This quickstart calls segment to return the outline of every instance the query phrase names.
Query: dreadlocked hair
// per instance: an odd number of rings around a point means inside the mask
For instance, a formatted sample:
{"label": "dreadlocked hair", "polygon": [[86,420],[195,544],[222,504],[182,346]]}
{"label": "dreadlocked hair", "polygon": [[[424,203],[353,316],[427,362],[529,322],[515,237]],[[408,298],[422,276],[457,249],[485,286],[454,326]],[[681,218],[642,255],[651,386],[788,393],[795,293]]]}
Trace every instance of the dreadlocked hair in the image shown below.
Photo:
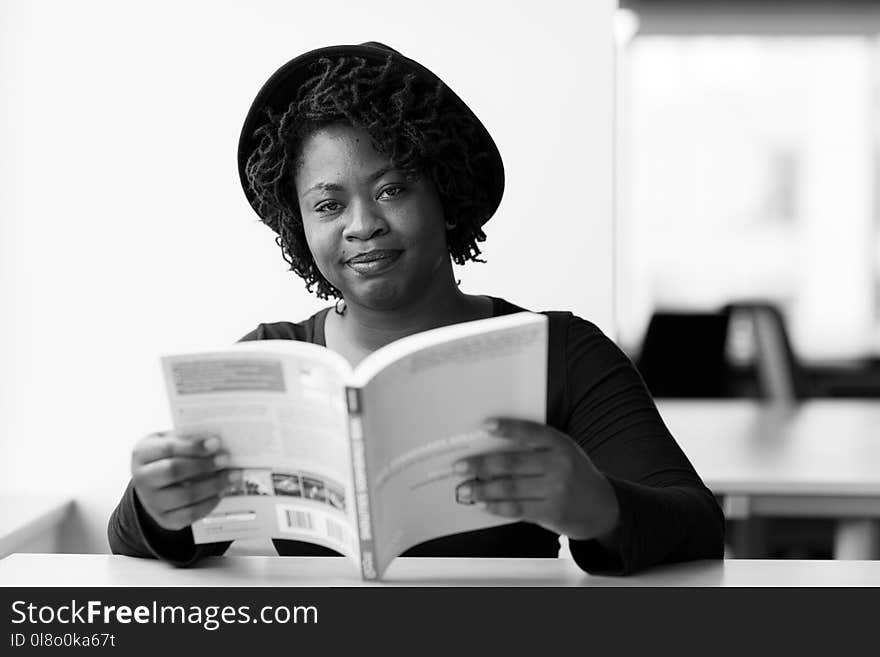
{"label": "dreadlocked hair", "polygon": [[489,154],[482,148],[474,124],[463,111],[444,99],[444,85],[439,82],[433,84],[400,67],[390,55],[384,63],[371,65],[362,57],[321,58],[313,66],[315,75],[302,85],[296,97],[282,114],[266,110],[267,122],[254,132],[261,142],[247,160],[245,171],[252,195],[252,204],[263,222],[276,233],[276,242],[291,270],[304,279],[308,291],[323,299],[341,298],[341,294],[318,270],[307,244],[293,179],[297,169],[303,142],[319,128],[340,123],[364,130],[370,135],[374,149],[388,156],[393,166],[414,177],[428,175],[437,189],[448,228],[446,234],[449,253],[455,263],[461,265],[469,260],[482,262],[477,242],[486,240],[481,226],[490,209],[490,200],[485,189],[474,181],[485,180],[485,168],[490,166]]}

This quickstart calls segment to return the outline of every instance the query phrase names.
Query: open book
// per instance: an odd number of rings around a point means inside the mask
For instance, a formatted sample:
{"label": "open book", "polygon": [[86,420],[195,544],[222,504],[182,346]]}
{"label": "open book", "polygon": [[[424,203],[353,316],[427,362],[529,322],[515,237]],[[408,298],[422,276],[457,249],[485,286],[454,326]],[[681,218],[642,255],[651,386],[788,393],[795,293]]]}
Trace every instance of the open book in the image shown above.
{"label": "open book", "polygon": [[408,548],[433,538],[512,522],[456,500],[456,488],[465,478],[453,472],[453,464],[464,456],[512,448],[510,441],[485,434],[480,425],[491,416],[546,421],[547,317],[526,312],[435,329],[398,340],[372,353],[353,369],[343,357],[322,346],[290,340],[245,341],[219,351],[162,357],[162,362],[175,429],[186,435],[218,434],[230,456],[231,483],[214,512],[191,526],[196,543],[260,537],[305,541],[331,548],[357,561],[366,580],[380,577],[390,562]]}

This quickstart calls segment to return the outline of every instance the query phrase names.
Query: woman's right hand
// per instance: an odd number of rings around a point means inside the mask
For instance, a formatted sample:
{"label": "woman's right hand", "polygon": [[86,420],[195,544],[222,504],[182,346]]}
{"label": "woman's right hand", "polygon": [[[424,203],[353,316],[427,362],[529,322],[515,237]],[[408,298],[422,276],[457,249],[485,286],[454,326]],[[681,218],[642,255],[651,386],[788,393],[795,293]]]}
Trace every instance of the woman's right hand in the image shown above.
{"label": "woman's right hand", "polygon": [[182,436],[170,430],[150,434],[139,440],[132,451],[131,470],[133,485],[143,507],[158,525],[168,530],[181,530],[210,513],[219,502],[221,493],[228,486],[228,475],[225,469],[229,461],[228,454],[222,451],[219,436]]}

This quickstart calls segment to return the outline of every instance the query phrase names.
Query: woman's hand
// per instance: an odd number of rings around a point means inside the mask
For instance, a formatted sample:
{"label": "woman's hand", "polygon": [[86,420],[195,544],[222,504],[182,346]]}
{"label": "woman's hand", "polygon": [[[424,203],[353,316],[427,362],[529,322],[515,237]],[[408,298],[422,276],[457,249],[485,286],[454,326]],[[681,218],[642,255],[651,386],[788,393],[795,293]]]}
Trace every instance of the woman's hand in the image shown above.
{"label": "woman's hand", "polygon": [[469,457],[457,462],[454,467],[455,473],[467,475],[470,479],[457,487],[457,499],[462,502],[473,503],[496,515],[530,521],[575,540],[608,539],[618,524],[619,506],[613,489],[605,476],[597,470],[589,458],[569,436],[547,425],[529,421],[510,419],[497,419],[488,421],[485,427],[491,436],[509,438],[512,442],[511,450]]}
{"label": "woman's hand", "polygon": [[132,452],[131,471],[133,484],[142,505],[156,523],[165,529],[178,530],[188,526],[209,513],[220,502],[220,495],[228,484],[228,476],[224,469],[228,463],[228,455],[220,451],[220,439],[215,436],[182,437],[170,430],[147,435],[136,444]]}

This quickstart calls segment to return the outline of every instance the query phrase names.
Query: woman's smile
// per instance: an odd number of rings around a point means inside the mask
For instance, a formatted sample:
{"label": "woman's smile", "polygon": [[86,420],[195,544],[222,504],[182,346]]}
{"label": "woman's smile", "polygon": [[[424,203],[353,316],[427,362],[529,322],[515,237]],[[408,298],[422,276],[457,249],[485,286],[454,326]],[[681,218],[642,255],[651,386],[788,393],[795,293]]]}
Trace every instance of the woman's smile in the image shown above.
{"label": "woman's smile", "polygon": [[346,260],[345,264],[361,276],[374,276],[383,274],[394,267],[399,261],[404,251],[397,249],[377,249],[360,253]]}

